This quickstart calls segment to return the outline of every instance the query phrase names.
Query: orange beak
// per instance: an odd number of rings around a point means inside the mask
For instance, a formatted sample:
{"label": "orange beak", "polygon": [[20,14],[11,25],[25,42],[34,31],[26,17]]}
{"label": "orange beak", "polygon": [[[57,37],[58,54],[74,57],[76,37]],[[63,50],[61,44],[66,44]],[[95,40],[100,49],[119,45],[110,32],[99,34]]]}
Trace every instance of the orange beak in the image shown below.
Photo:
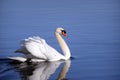
{"label": "orange beak", "polygon": [[60,30],[62,31],[62,35],[65,37],[67,37],[66,31],[64,30]]}
{"label": "orange beak", "polygon": [[65,37],[67,37],[67,34],[63,32],[62,31],[62,35]]}

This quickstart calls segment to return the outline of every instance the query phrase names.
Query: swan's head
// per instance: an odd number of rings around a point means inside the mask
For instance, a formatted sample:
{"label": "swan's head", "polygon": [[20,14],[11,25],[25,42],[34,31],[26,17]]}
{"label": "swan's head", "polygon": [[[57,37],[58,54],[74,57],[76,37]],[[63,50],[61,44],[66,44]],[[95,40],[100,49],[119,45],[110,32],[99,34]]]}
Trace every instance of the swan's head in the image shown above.
{"label": "swan's head", "polygon": [[56,33],[60,33],[58,34],[65,36],[66,37],[67,36],[66,31],[65,29],[61,28],[57,28],[56,31]]}

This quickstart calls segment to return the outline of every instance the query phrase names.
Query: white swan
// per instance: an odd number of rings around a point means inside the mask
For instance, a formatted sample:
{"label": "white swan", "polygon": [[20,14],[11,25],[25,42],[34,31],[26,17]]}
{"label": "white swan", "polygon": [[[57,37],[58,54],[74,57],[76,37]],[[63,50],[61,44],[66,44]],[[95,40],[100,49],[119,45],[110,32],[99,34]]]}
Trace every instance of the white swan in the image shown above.
{"label": "white swan", "polygon": [[52,47],[47,44],[45,40],[39,37],[29,37],[29,38],[22,41],[21,44],[21,48],[17,50],[17,52],[21,52],[27,55],[24,57],[8,57],[15,60],[23,61],[21,62],[23,62],[29,59],[34,62],[47,61],[53,61],[64,60],[68,60],[71,56],[70,50],[66,43],[62,37],[62,35],[65,36],[67,36],[66,31],[62,28],[57,28],[55,32],[55,35],[62,50],[64,55],[61,54]]}

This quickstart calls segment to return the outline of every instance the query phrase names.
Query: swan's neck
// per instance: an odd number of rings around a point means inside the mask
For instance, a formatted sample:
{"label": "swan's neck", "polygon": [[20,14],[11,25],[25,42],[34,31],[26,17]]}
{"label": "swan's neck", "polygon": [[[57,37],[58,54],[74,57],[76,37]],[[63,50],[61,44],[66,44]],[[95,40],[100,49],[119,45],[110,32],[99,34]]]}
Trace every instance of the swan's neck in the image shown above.
{"label": "swan's neck", "polygon": [[64,54],[64,56],[66,60],[70,58],[71,55],[70,52],[69,48],[64,40],[59,33],[56,32],[55,35],[56,33],[56,37],[61,48]]}

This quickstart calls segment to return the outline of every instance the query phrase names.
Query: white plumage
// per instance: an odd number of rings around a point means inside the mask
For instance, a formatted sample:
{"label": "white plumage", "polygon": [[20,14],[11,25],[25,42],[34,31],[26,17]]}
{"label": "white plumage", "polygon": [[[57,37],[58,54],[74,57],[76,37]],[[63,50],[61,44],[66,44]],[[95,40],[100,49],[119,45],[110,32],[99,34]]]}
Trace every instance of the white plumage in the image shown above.
{"label": "white plumage", "polygon": [[18,60],[23,62],[27,60],[27,58],[28,58],[32,59],[30,60],[34,62],[45,61],[57,61],[63,59],[61,60],[66,60],[70,58],[70,51],[66,43],[63,39],[61,35],[67,36],[66,35],[66,31],[62,28],[57,28],[55,33],[56,35],[56,37],[61,48],[63,50],[64,56],[54,49],[54,48],[47,44],[45,40],[37,36],[31,37],[27,38],[29,39],[23,39],[25,40],[21,41],[21,48],[17,50],[17,52],[21,52],[25,54],[27,56],[23,57],[9,57],[12,59]]}

